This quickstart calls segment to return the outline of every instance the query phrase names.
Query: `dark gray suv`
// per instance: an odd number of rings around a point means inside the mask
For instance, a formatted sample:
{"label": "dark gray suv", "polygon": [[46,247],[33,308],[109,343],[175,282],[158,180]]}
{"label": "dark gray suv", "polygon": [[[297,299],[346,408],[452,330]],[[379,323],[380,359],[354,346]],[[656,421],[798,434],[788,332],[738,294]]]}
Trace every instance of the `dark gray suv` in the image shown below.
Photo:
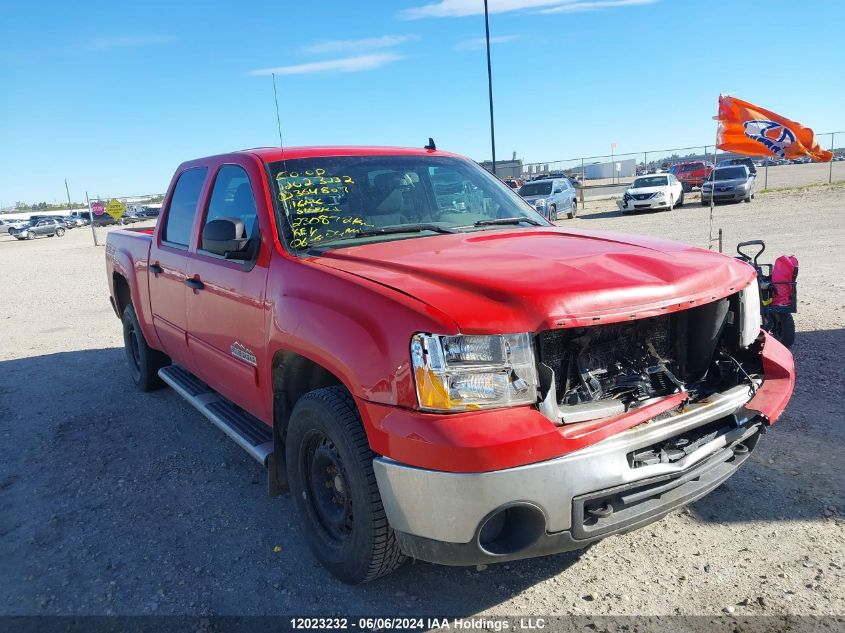
{"label": "dark gray suv", "polygon": [[31,223],[19,229],[10,230],[10,234],[19,240],[30,239],[30,240],[40,236],[54,236],[62,237],[66,231],[65,225],[60,221],[53,219],[42,219]]}

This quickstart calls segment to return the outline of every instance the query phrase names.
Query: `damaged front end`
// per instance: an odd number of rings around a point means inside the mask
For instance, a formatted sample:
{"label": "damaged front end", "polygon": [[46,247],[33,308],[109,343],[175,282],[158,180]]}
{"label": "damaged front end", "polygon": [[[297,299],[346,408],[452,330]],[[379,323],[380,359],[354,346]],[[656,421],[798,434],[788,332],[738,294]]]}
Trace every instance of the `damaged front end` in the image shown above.
{"label": "damaged front end", "polygon": [[550,420],[560,426],[630,416],[641,410],[650,414],[645,420],[703,401],[715,395],[745,384],[750,399],[763,382],[762,339],[760,332],[757,286],[755,282],[744,290],[719,300],[669,314],[604,325],[544,331],[537,338],[540,411]]}

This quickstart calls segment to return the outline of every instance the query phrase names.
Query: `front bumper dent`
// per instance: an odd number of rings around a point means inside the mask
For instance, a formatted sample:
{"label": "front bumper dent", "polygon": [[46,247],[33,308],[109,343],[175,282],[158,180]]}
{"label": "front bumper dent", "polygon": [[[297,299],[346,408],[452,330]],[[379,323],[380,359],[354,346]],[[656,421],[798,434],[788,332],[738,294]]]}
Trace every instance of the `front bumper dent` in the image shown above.
{"label": "front bumper dent", "polygon": [[[766,417],[744,408],[751,396],[748,386],[739,386],[687,407],[685,411],[664,419],[645,422],[595,444],[551,460],[508,469],[479,473],[455,473],[414,468],[380,456],[373,465],[387,516],[404,551],[411,556],[443,564],[468,564],[528,557],[580,548],[607,535],[632,530],[662,517],[671,510],[704,496],[732,474],[756,444]],[[632,453],[721,420],[723,430],[683,458],[673,462],[636,466],[631,463]],[[492,517],[517,506],[536,528],[534,535],[512,544],[486,544],[483,530]],[[589,513],[606,502],[614,509],[606,518],[594,517]]]}
{"label": "front bumper dent", "polygon": [[651,199],[641,200],[629,199],[628,201],[620,200],[617,201],[617,205],[621,211],[651,210],[664,209],[669,209],[669,201],[665,198],[660,199]]}
{"label": "front bumper dent", "polygon": [[[552,533],[538,528],[533,535],[520,526],[508,526],[505,518],[504,537],[485,541],[485,526],[496,518],[496,512],[486,518],[468,543],[445,542],[399,531],[395,532],[401,548],[407,556],[434,563],[455,566],[508,561],[553,554],[581,549],[608,536],[628,532],[662,518],[672,510],[695,501],[709,493],[734,474],[756,445],[765,429],[758,420],[736,430],[727,446],[702,462],[679,473],[656,477],[572,498],[573,525],[570,529]],[[513,508],[530,509],[538,516],[537,525],[542,526],[540,508],[521,502],[499,512],[505,515]],[[595,509],[604,511],[612,506],[613,512],[605,516],[594,516]],[[514,520],[521,521],[524,515]]]}

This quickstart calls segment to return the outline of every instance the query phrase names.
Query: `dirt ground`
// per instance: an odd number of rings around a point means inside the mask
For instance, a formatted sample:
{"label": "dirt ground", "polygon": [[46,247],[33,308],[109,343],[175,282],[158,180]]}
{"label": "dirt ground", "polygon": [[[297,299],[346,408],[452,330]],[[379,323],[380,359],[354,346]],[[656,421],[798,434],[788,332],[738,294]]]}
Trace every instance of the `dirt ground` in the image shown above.
{"label": "dirt ground", "polygon": [[[845,404],[843,400],[845,336],[845,187],[762,194],[752,203],[716,207],[714,228],[723,227],[727,252],[741,239],[766,238],[772,255],[794,253],[800,261],[796,392],[787,410],[739,473],[711,495],[639,531],[605,540],[582,552],[475,569],[409,563],[394,575],[362,587],[345,587],[321,568],[308,551],[289,497],[268,498],[262,469],[168,388],[145,395],[133,390],[125,363],[119,325],[109,306],[102,247],[92,247],[90,229],[74,229],[64,237],[22,242],[0,237],[0,614],[435,614],[441,616],[563,614],[825,615],[845,613]],[[620,216],[613,202],[593,203],[580,218],[560,225],[658,235],[707,246],[709,209],[692,202],[672,212]]]}

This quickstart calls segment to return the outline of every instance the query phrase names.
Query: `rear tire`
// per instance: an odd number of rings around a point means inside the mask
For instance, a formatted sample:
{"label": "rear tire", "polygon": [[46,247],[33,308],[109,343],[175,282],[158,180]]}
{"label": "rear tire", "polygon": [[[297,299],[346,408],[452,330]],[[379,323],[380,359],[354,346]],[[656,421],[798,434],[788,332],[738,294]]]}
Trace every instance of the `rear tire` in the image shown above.
{"label": "rear tire", "polygon": [[123,311],[123,333],[125,349],[132,379],[141,391],[151,391],[164,385],[158,375],[158,370],[170,364],[170,359],[163,353],[150,347],[144,338],[133,306],[129,304]]}
{"label": "rear tire", "polygon": [[353,585],[367,582],[395,571],[405,560],[386,517],[373,470],[373,456],[355,402],[347,390],[339,385],[314,390],[301,397],[294,407],[285,440],[287,469],[292,497],[299,513],[304,533],[315,556],[325,568],[342,581]]}
{"label": "rear tire", "polygon": [[55,235],[59,237],[60,237],[64,236],[65,232],[65,229],[61,228],[57,228],[55,232]]}
{"label": "rear tire", "polygon": [[571,207],[567,214],[568,219],[574,219],[577,215],[577,201],[573,200],[571,206]]}
{"label": "rear tire", "polygon": [[680,196],[678,200],[675,205],[677,207],[681,207],[684,203],[684,193],[683,188],[680,195]]}
{"label": "rear tire", "polygon": [[553,204],[549,206],[549,220],[550,222],[554,222],[558,219],[556,206],[557,205]]}
{"label": "rear tire", "polygon": [[794,344],[796,335],[794,318],[791,313],[774,313],[772,316],[772,335],[786,347],[789,348]]}

